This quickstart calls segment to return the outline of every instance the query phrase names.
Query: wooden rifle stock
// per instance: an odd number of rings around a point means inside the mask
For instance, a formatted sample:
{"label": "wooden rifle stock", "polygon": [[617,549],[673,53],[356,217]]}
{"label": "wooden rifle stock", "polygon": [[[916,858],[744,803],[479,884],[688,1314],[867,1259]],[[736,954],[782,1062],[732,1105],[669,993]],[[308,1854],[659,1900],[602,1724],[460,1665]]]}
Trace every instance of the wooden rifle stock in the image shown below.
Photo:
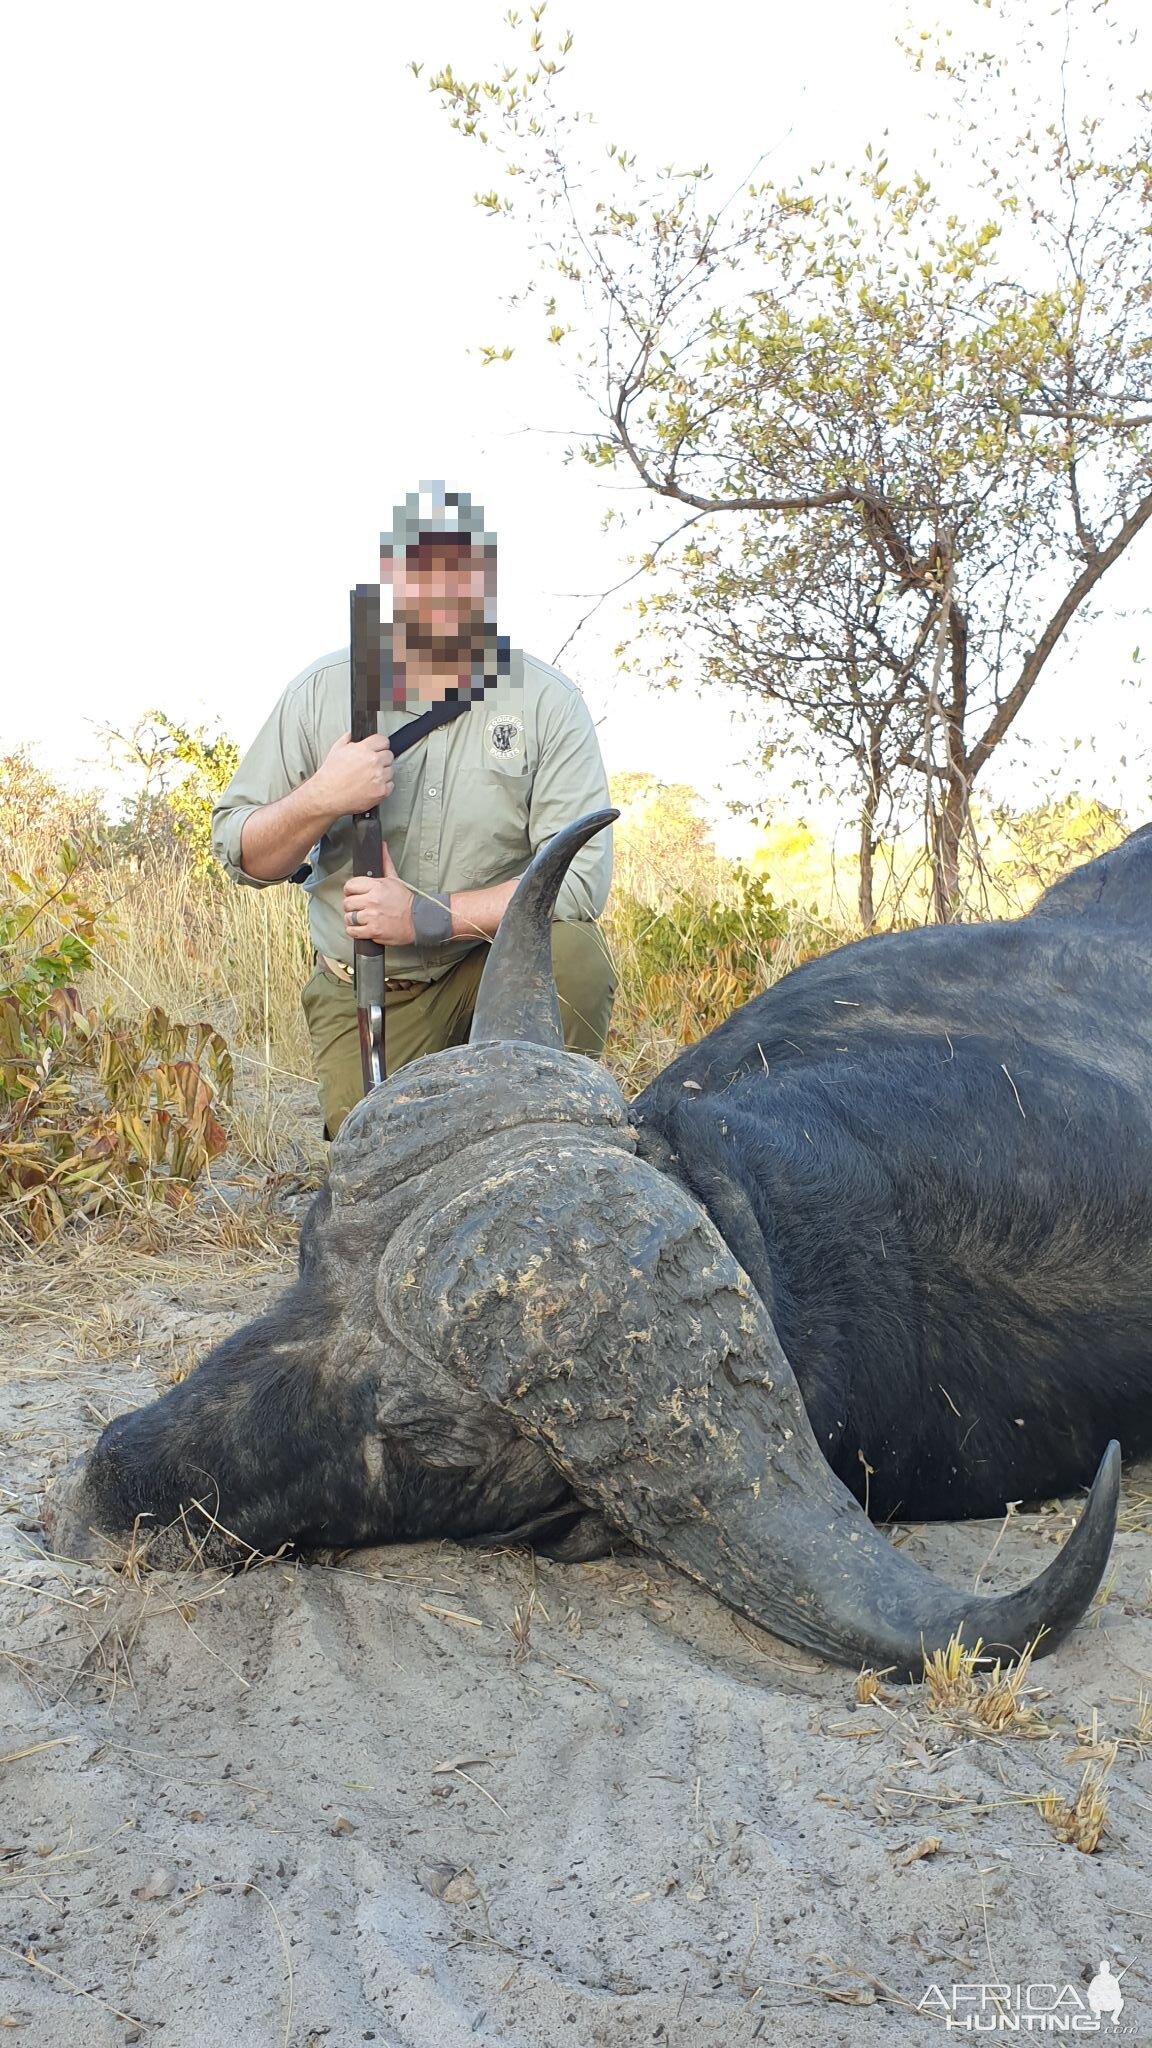
{"label": "wooden rifle stock", "polygon": [[[380,593],[379,584],[357,584],[350,597],[351,701],[351,738],[355,742],[378,733],[382,667]],[[384,1032],[385,960],[383,947],[372,939],[354,938],[354,983],[364,1088],[366,1094],[385,1079]],[[383,839],[379,806],[353,815],[353,874],[377,879],[383,874]]]}

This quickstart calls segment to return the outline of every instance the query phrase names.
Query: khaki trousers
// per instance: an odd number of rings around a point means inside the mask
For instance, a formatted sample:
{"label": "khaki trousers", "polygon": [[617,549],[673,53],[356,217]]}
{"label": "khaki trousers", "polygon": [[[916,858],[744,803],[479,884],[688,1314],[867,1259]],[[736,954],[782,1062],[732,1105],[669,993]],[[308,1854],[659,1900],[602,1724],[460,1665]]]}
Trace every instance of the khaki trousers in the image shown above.
{"label": "khaki trousers", "polygon": [[[416,982],[385,995],[385,1053],[388,1075],[425,1054],[466,1043],[488,947],[480,944],[467,954],[440,980],[426,984]],[[598,1059],[603,1052],[617,983],[611,957],[598,925],[591,921],[555,921],[552,926],[552,955],[566,1049]],[[319,1084],[326,1136],[331,1138],[363,1092],[354,989],[318,965],[301,997],[312,1044],[314,1066]]]}

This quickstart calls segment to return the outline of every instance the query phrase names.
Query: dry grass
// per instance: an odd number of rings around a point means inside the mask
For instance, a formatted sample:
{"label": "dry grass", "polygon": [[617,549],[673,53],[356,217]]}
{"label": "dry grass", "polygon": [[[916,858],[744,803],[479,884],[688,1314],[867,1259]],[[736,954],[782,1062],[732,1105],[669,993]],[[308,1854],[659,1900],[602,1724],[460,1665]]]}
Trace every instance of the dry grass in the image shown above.
{"label": "dry grass", "polygon": [[1070,1844],[1083,1853],[1094,1854],[1100,1846],[1106,1829],[1108,1809],[1103,1787],[1115,1756],[1115,1748],[1112,1756],[1102,1764],[1090,1763],[1086,1765],[1079,1789],[1071,1802],[1055,1792],[1036,1801],[1042,1817],[1060,1841]]}
{"label": "dry grass", "polygon": [[[233,1054],[238,1080],[229,1133],[233,1156],[265,1172],[315,1167],[323,1157],[317,1132],[311,1054],[299,995],[312,970],[304,897],[299,889],[250,890],[232,886],[221,875],[198,876],[185,860],[160,856],[144,864],[127,858],[86,860],[79,871],[86,898],[95,909],[111,913],[115,924],[95,945],[93,968],[82,986],[85,1003],[109,1003],[120,1014],[136,1017],[154,1005],[179,1021],[207,1020],[220,1032]],[[5,850],[7,864],[24,873],[54,862],[56,843],[35,827],[14,835]],[[40,919],[45,936],[55,936],[50,905]]]}
{"label": "dry grass", "polygon": [[702,903],[734,898],[733,864],[718,854],[699,815],[697,794],[685,785],[666,787],[649,776],[624,774],[612,777],[611,800],[621,815],[613,830],[615,890],[657,910],[665,910],[679,894],[686,893]]}
{"label": "dry grass", "polygon": [[278,1266],[293,1255],[296,1226],[269,1201],[255,1201],[237,1210],[223,1203],[206,1211],[154,1211],[92,1226],[35,1250],[18,1262],[0,1262],[0,1321],[7,1310],[22,1322],[53,1320],[86,1325],[97,1356],[106,1355],[94,1334],[101,1320],[121,1319],[130,1313],[121,1291],[134,1281],[179,1286],[192,1275],[216,1272],[222,1278]]}
{"label": "dry grass", "polygon": [[1152,1695],[1141,1691],[1137,1701],[1138,1712],[1137,1717],[1127,1741],[1138,1753],[1142,1759],[1152,1747]]}
{"label": "dry grass", "polygon": [[1126,1483],[1122,1488],[1117,1524],[1119,1530],[1130,1533],[1152,1534],[1152,1493]]}
{"label": "dry grass", "polygon": [[[317,1130],[311,1052],[299,997],[312,969],[304,892],[296,888],[244,889],[216,875],[199,876],[180,858],[161,856],[144,863],[125,858],[83,865],[84,892],[95,907],[113,911],[117,930],[99,943],[84,997],[133,1016],[156,1004],[172,1019],[210,1021],[225,1039],[236,1062],[237,1086],[229,1133],[233,1156],[263,1172],[314,1170],[324,1161]],[[753,989],[767,986],[809,953],[852,937],[851,930],[804,926],[769,951],[750,926],[741,946],[741,985],[723,967],[654,973],[643,931],[623,905],[649,905],[653,920],[673,898],[686,907],[684,956],[693,955],[693,905],[703,926],[710,906],[734,904],[737,894],[731,865],[687,831],[652,832],[649,819],[646,831],[624,832],[618,841],[617,886],[602,924],[618,968],[619,988],[606,1060],[627,1095],[635,1093],[685,1044],[702,1035]],[[32,826],[6,848],[7,863],[26,872],[52,858],[59,834]]]}
{"label": "dry grass", "polygon": [[1032,1739],[1052,1734],[1051,1726],[1037,1710],[1035,1690],[1027,1684],[1037,1644],[1030,1644],[1018,1660],[1003,1666],[998,1658],[991,1667],[979,1641],[969,1650],[955,1635],[944,1649],[925,1658],[924,1681],[924,1703],[929,1712],[973,1733],[1002,1735],[1010,1734]]}

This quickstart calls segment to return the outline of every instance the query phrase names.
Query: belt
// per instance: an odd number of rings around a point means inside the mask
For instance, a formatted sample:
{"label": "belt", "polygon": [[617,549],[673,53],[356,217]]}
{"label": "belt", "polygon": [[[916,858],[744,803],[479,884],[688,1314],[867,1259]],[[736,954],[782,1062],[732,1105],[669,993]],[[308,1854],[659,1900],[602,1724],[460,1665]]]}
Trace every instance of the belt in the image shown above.
{"label": "belt", "polygon": [[[316,952],[316,959],[333,977],[344,984],[351,985],[354,981],[354,973],[350,963]],[[385,979],[384,984],[385,993],[394,993],[412,991],[413,987],[426,985],[415,978],[404,978],[396,977]]]}

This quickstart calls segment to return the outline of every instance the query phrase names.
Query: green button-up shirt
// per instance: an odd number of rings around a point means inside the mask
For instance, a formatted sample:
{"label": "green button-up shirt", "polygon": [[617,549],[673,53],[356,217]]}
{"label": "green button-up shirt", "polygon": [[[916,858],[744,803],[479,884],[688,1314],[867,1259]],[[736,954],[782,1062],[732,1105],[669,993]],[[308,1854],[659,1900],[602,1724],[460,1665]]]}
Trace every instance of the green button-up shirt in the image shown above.
{"label": "green button-up shirt", "polygon": [[[514,649],[507,675],[465,714],[438,728],[394,763],[394,792],[380,807],[384,838],[399,876],[411,886],[435,895],[492,886],[520,876],[536,851],[563,826],[608,804],[607,780],[592,719],[580,692],[558,670]],[[308,780],[350,724],[350,663],[347,649],[316,662],[288,686],[212,812],[214,855],[233,880],[254,886],[272,886],[246,874],[241,867],[241,835],[246,818]],[[343,884],[352,872],[352,820],[345,816],[331,826],[312,855],[312,874],[305,885],[315,950],[350,963],[353,951],[343,923]],[[577,854],[559,893],[556,916],[568,920],[595,919],[604,910],[611,879],[611,833],[605,830]],[[436,980],[477,943],[462,938],[439,947],[399,946],[386,949],[387,975]],[[379,729],[392,734],[418,715],[384,706]]]}

